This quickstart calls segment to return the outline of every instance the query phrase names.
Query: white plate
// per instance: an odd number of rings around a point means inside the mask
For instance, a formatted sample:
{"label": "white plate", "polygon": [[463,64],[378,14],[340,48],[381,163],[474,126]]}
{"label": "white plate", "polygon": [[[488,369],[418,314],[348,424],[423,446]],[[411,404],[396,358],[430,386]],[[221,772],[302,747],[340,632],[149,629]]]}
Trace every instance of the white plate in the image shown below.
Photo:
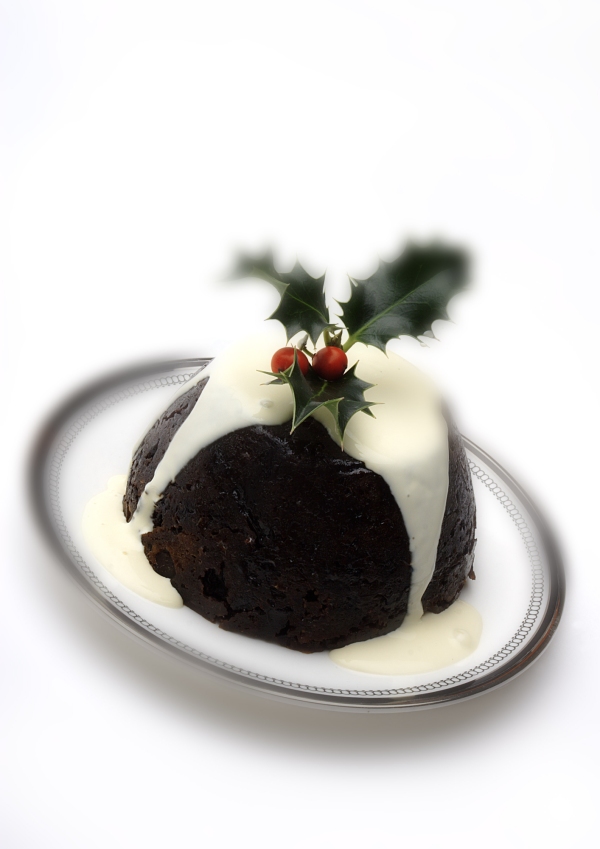
{"label": "white plate", "polygon": [[119,584],[93,557],[81,536],[81,515],[88,500],[106,487],[109,476],[126,473],[134,444],[167,405],[174,388],[189,379],[208,360],[187,360],[145,367],[113,375],[84,389],[62,406],[42,432],[34,452],[31,481],[36,513],[63,562],[79,585],[116,624],[156,648],[178,655],[203,670],[273,697],[342,710],[383,711],[424,708],[471,697],[507,681],[527,667],[547,645],[558,624],[564,600],[564,576],[561,560],[541,515],[517,483],[488,455],[468,440],[464,439],[474,480],[478,522],[475,568],[477,580],[469,583],[460,596],[480,610],[484,624],[481,642],[476,652],[463,661],[437,671],[417,675],[387,676],[359,673],[336,666],[326,652],[307,655],[220,629],[188,608],[168,609],[146,600]]}

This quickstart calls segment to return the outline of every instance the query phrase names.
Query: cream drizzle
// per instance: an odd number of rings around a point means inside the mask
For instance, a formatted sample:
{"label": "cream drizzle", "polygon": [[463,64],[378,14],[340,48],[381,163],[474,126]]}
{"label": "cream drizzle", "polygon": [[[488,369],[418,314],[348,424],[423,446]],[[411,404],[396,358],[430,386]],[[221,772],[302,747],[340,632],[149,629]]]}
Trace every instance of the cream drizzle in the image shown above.
{"label": "cream drizzle", "polygon": [[[409,535],[412,575],[407,615],[418,618],[422,615],[421,598],[433,575],[448,491],[449,457],[447,424],[442,413],[439,396],[431,381],[414,366],[395,354],[387,355],[377,349],[357,344],[349,352],[350,364],[358,362],[357,376],[375,386],[366,393],[367,400],[381,404],[373,409],[375,419],[360,413],[351,418],[344,439],[344,450],[351,456],[364,462],[367,467],[382,476],[387,483],[400,509]],[[317,416],[328,428],[333,439],[332,418],[327,410]]]}
{"label": "cream drizzle", "polygon": [[346,646],[329,652],[331,659],[338,665],[355,671],[384,675],[418,674],[442,668],[465,658],[477,648],[482,633],[482,621],[479,612],[469,604],[459,599],[440,614],[426,613],[420,618],[408,617],[400,628],[386,635]]}
{"label": "cream drizzle", "polygon": [[[350,365],[359,361],[358,376],[376,386],[367,391],[367,399],[382,405],[374,408],[375,419],[359,413],[350,420],[344,439],[344,451],[385,478],[400,509],[409,535],[412,571],[408,615],[399,632],[354,646],[372,646],[371,653],[389,654],[390,645],[406,645],[409,633],[432,631],[431,616],[443,624],[442,614],[422,616],[421,598],[433,574],[448,488],[448,433],[438,394],[430,380],[407,361],[393,354],[387,355],[377,349],[357,344],[349,352]],[[153,509],[169,484],[200,450],[230,432],[252,425],[279,425],[292,419],[292,399],[288,386],[268,385],[269,378],[259,372],[268,370],[272,352],[285,343],[281,333],[268,333],[232,346],[176,391],[177,398],[205,378],[209,379],[196,404],[175,435],[141,496],[131,523],[113,517],[122,555],[111,554],[94,539],[100,530],[106,536],[106,521],[100,529],[95,512],[88,513],[86,537],[100,560],[133,590],[138,579],[140,594],[160,603],[178,607],[182,600],[169,581],[156,574],[145,557],[140,537],[153,529]],[[336,663],[354,669],[352,657],[360,657],[357,663],[368,666],[364,649],[348,646],[331,654]],[[336,440],[331,414],[324,409],[316,416]],[[476,629],[456,626],[454,630],[466,630],[470,635],[465,645],[477,642]],[[123,560],[129,565],[132,550],[135,554],[135,570],[127,572]],[[129,547],[124,535],[132,541]]]}
{"label": "cream drizzle", "polygon": [[83,515],[82,528],[85,540],[94,555],[106,569],[127,587],[143,597],[168,607],[181,607],[183,603],[182,598],[168,579],[161,576],[154,571],[147,560],[140,537],[126,521],[123,511],[123,500],[127,479],[127,475],[118,475],[110,479],[106,490],[92,498],[87,504]]}
{"label": "cream drizzle", "polygon": [[205,378],[209,379],[193,409],[173,437],[151,480],[144,489],[131,522],[132,528],[141,535],[149,532],[153,529],[152,516],[155,505],[167,487],[190,460],[201,450],[232,431],[253,425],[278,425],[288,421],[292,415],[292,400],[289,388],[283,385],[268,385],[269,377],[258,370],[269,370],[274,342],[267,335],[255,340],[249,340],[232,347],[202,370],[176,394],[176,398]]}

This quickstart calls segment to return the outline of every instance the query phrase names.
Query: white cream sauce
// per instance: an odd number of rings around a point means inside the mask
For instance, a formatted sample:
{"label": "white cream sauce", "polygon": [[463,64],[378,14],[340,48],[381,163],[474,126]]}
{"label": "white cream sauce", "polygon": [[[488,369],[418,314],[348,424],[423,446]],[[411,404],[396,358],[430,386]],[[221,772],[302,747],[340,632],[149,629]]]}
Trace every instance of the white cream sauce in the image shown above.
{"label": "white cream sauce", "polygon": [[[422,614],[421,599],[433,573],[448,491],[449,457],[447,424],[441,410],[440,398],[431,381],[413,365],[395,354],[387,355],[371,346],[355,344],[348,353],[350,366],[358,361],[357,376],[375,386],[365,394],[366,399],[380,404],[373,409],[375,419],[359,412],[350,420],[344,438],[344,450],[384,478],[400,508],[409,536],[411,556],[412,576],[408,613],[418,619]],[[334,438],[331,428],[332,419],[328,411],[323,411],[319,417]]]}
{"label": "white cream sauce", "polygon": [[233,346],[213,361],[176,393],[177,397],[202,380],[210,378],[193,409],[176,433],[156,469],[154,476],[144,489],[131,522],[134,529],[141,535],[153,530],[152,516],[155,505],[167,487],[190,460],[203,448],[230,432],[252,425],[279,425],[291,419],[293,402],[289,388],[284,385],[266,385],[271,378],[258,370],[268,371],[274,349],[272,335],[268,334]]}
{"label": "white cream sauce", "polygon": [[439,669],[464,659],[476,649],[482,633],[482,621],[479,612],[469,604],[459,599],[440,614],[426,613],[420,618],[408,617],[400,628],[386,635],[346,646],[329,652],[331,659],[338,665],[355,671],[384,675],[418,674]]}
{"label": "white cream sauce", "polygon": [[[429,379],[408,362],[395,355],[357,344],[349,352],[349,364],[359,362],[357,373],[360,378],[376,385],[366,393],[366,398],[381,405],[373,408],[375,419],[360,413],[351,418],[344,439],[344,451],[383,477],[400,507],[410,540],[412,577],[406,622],[393,634],[331,652],[332,660],[348,668],[385,674],[398,674],[385,658],[394,654],[406,658],[395,663],[415,671],[424,671],[451,663],[454,659],[435,661],[426,645],[440,644],[440,658],[459,658],[457,647],[475,646],[479,638],[461,603],[442,614],[422,616],[421,599],[433,573],[448,489],[448,434],[439,396]],[[209,379],[194,408],[174,436],[151,481],[146,486],[130,524],[125,522],[120,505],[125,483],[113,479],[108,491],[93,499],[85,510],[84,530],[88,543],[100,561],[127,586],[160,603],[179,607],[181,599],[168,580],[156,574],[145,557],[140,536],[152,530],[154,506],[171,481],[200,450],[230,432],[252,425],[279,425],[292,418],[293,400],[287,385],[268,385],[269,377],[259,372],[269,370],[272,353],[286,342],[281,333],[268,332],[233,346],[178,390],[176,398],[201,380]],[[337,441],[330,412],[323,409],[316,416]],[[409,661],[406,646],[416,642],[424,647]],[[448,639],[430,636],[451,621]],[[453,635],[455,631],[468,634],[463,642]],[[412,669],[421,662],[426,664],[425,669]],[[416,661],[425,652],[430,660]]]}
{"label": "white cream sauce", "polygon": [[183,603],[181,597],[170,581],[154,572],[146,557],[139,533],[135,533],[126,521],[123,511],[123,499],[127,479],[127,475],[117,475],[109,480],[107,489],[90,500],[85,508],[82,523],[84,537],[93,554],[105,568],[127,587],[147,599],[169,607],[181,607]]}

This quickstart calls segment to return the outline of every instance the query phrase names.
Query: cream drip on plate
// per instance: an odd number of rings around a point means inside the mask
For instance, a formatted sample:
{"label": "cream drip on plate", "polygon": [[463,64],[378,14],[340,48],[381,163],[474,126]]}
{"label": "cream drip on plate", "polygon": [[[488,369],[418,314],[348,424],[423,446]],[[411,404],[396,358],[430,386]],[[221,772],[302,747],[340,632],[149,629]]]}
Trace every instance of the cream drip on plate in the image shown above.
{"label": "cream drip on plate", "polygon": [[[359,413],[350,420],[344,438],[344,450],[385,479],[401,511],[410,541],[412,575],[407,620],[395,633],[331,652],[334,662],[359,671],[369,671],[364,648],[343,654],[356,646],[373,646],[367,654],[403,652],[409,637],[392,640],[396,635],[431,629],[430,616],[437,620],[445,614],[423,614],[421,600],[433,573],[448,490],[448,434],[440,399],[431,381],[411,364],[394,354],[387,355],[374,347],[355,344],[348,353],[350,365],[358,361],[357,375],[375,386],[366,393],[367,400],[379,403],[373,410],[375,418]],[[140,595],[171,607],[181,603],[181,598],[168,580],[156,574],[144,555],[140,537],[153,529],[152,518],[156,502],[186,464],[203,448],[232,431],[254,425],[279,425],[291,420],[293,407],[289,386],[268,384],[269,377],[260,372],[268,370],[272,353],[283,344],[281,334],[268,333],[232,346],[177,391],[176,398],[207,377],[208,381],[190,414],[178,429],[139,500],[136,512],[128,524],[121,513],[110,513],[107,505],[122,499],[125,481],[113,482],[107,493],[94,498],[86,510],[84,532],[89,545],[102,563],[132,590],[138,580]],[[465,646],[478,642],[477,629],[454,623],[451,629],[470,633]],[[331,414],[323,409],[316,416],[336,440]],[[463,607],[452,606],[453,614],[465,618]],[[109,543],[114,523],[115,547]]]}
{"label": "cream drip on plate", "polygon": [[84,511],[82,525],[83,533],[87,543],[94,555],[110,573],[114,575],[120,582],[143,597],[168,607],[181,607],[183,603],[181,596],[171,584],[170,580],[159,575],[152,569],[146,557],[139,533],[133,531],[123,512],[123,500],[127,479],[127,475],[117,475],[109,480],[107,489],[90,500]]}
{"label": "cream drip on plate", "polygon": [[482,622],[480,614],[473,606],[459,599],[440,614],[426,613],[421,618],[407,617],[400,628],[386,635],[349,645],[329,652],[331,659],[340,666],[360,672],[388,675],[415,674],[436,670],[457,662],[468,656],[477,648],[482,632]]}

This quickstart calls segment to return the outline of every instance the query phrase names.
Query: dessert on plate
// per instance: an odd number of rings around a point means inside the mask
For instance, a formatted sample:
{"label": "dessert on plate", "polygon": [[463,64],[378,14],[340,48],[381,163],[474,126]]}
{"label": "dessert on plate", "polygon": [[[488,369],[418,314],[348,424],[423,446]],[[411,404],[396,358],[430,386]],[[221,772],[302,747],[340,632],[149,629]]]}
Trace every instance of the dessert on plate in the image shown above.
{"label": "dessert on plate", "polygon": [[271,255],[240,259],[236,277],[263,277],[278,288],[282,300],[272,317],[284,325],[279,336],[271,333],[235,344],[187,383],[135,448],[123,500],[124,516],[152,569],[189,607],[226,629],[305,652],[329,650],[381,637],[420,619],[424,613],[438,614],[452,606],[473,569],[475,538],[475,507],[467,459],[456,426],[431,381],[403,358],[385,352],[388,340],[401,335],[430,335],[433,320],[446,317],[446,303],[466,282],[466,257],[462,251],[435,244],[423,247],[409,246],[396,261],[381,264],[370,278],[352,281],[351,296],[333,321],[325,302],[324,277],[314,279],[298,264],[287,274],[276,270]]}

